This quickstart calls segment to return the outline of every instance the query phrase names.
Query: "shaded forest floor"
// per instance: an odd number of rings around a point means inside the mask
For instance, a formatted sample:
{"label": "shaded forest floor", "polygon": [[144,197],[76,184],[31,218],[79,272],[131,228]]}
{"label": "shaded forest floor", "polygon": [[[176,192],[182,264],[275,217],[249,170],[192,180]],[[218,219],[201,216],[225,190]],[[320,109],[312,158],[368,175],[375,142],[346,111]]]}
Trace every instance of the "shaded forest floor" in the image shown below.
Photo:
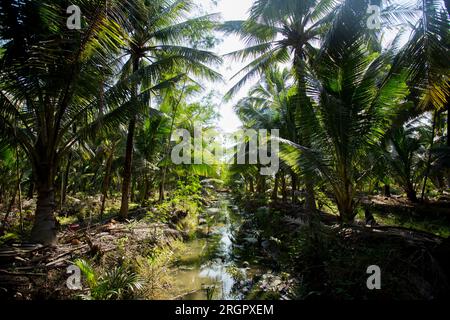
{"label": "shaded forest floor", "polygon": [[[336,216],[325,210],[312,219],[300,206],[281,202],[270,203],[266,200],[250,198],[236,198],[237,209],[243,217],[243,223],[235,237],[235,254],[248,264],[266,265],[270,273],[256,276],[245,290],[249,299],[427,299],[449,297],[450,261],[450,202],[445,198],[421,204],[413,204],[400,197],[388,198],[377,196],[361,200],[362,204],[370,207],[377,223],[371,226],[366,225],[363,212],[359,213],[353,226],[339,226]],[[71,299],[85,297],[101,299],[108,298],[93,284],[82,292],[69,290],[66,284],[68,267],[81,259],[92,269],[91,274],[100,282],[110,270],[120,269],[124,275],[136,274],[146,278],[138,298],[128,291],[114,298],[136,298],[152,299],[169,298],[166,292],[172,292],[169,267],[174,249],[190,239],[205,236],[209,224],[203,210],[214,196],[177,196],[161,204],[155,202],[143,207],[134,205],[128,220],[120,222],[117,218],[117,201],[111,201],[103,219],[89,214],[99,206],[94,198],[79,199],[71,197],[60,215],[59,245],[53,248],[21,243],[17,213],[10,216],[9,225],[14,226],[1,236],[0,261],[0,299]],[[367,290],[367,267],[371,265],[378,265],[382,272],[382,290]],[[33,201],[24,206],[24,230],[30,227]]]}
{"label": "shaded forest floor", "polygon": [[404,198],[395,196],[391,197],[374,196],[369,198],[369,200],[373,209],[375,218],[380,225],[384,225],[399,226],[416,230],[432,233],[439,236],[446,237],[450,237],[450,196],[442,196],[436,199],[428,200],[423,203],[412,203]]}
{"label": "shaded forest floor", "polygon": [[[66,283],[69,276],[67,269],[70,265],[87,263],[91,269],[83,275],[89,277],[89,272],[100,282],[107,277],[110,270],[120,270],[120,276],[135,274],[147,280],[139,286],[140,298],[152,299],[160,297],[161,292],[169,289],[170,279],[163,278],[170,263],[172,250],[190,238],[200,236],[203,229],[199,224],[204,224],[203,208],[212,198],[207,196],[201,199],[197,196],[177,196],[161,204],[157,203],[145,207],[134,205],[127,221],[119,221],[117,207],[121,200],[110,201],[109,208],[103,218],[89,216],[89,211],[97,208],[99,203],[91,198],[80,200],[71,198],[59,217],[58,246],[48,247],[20,242],[18,215],[12,215],[8,223],[14,227],[0,237],[3,243],[0,247],[0,299],[16,299],[20,300],[41,299],[68,299],[81,298],[108,299],[107,295],[87,296],[97,289],[98,284],[91,284],[82,291],[69,290]],[[135,298],[130,291],[115,299]],[[33,201],[29,201],[24,211],[33,210]],[[25,229],[29,228],[31,220],[25,217]],[[116,280],[107,279],[110,283]]]}
{"label": "shaded forest floor", "polygon": [[[367,202],[378,223],[371,226],[365,224],[363,212],[359,213],[354,225],[348,226],[340,226],[337,221],[337,217],[329,212],[322,212],[313,220],[302,210],[301,206],[281,203],[268,203],[260,200],[240,199],[239,203],[244,206],[247,220],[241,233],[242,239],[247,239],[251,234],[256,239],[253,243],[252,257],[263,256],[266,264],[273,266],[278,274],[288,274],[297,284],[296,289],[290,295],[295,299],[379,299],[383,300],[396,299],[425,299],[448,298],[450,293],[450,241],[448,237],[450,229],[450,211],[449,202],[443,199],[415,205],[401,198],[372,197]],[[367,267],[375,264],[381,268],[382,290],[368,290],[366,283],[368,276]],[[252,298],[279,298],[275,292],[260,292]]]}

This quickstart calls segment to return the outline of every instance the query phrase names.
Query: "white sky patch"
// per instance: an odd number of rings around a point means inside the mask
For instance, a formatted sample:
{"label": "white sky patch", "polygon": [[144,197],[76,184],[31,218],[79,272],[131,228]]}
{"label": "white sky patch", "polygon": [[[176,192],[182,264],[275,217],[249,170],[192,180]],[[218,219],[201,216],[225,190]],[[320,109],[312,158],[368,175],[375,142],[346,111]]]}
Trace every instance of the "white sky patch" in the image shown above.
{"label": "white sky patch", "polygon": [[[211,6],[209,0],[198,0],[199,3],[204,5],[205,9],[209,12],[216,12],[221,14],[222,21],[239,20],[246,20],[248,17],[248,13],[254,0],[218,0],[217,7]],[[235,113],[233,107],[239,99],[243,98],[247,92],[254,84],[256,80],[248,82],[246,86],[242,88],[233,100],[226,102],[218,100],[219,110],[221,117],[218,123],[218,127],[226,133],[231,133],[236,131],[243,125]],[[230,79],[246,64],[238,61],[233,61],[226,57],[223,64],[218,71],[223,75],[224,83],[206,83],[207,91],[213,90],[219,93],[219,97],[223,97],[226,93],[240,78]],[[221,56],[234,51],[245,48],[245,44],[236,36],[230,36],[226,37],[222,37],[220,45],[216,49],[216,53]]]}

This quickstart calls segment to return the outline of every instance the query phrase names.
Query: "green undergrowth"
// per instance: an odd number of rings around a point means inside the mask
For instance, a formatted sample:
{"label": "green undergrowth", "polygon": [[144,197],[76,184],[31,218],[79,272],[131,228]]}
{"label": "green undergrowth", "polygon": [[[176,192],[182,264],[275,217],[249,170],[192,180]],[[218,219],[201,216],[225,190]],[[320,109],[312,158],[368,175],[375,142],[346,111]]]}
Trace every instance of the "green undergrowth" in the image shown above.
{"label": "green undergrowth", "polygon": [[426,232],[434,234],[443,237],[450,237],[450,224],[448,220],[443,217],[439,218],[432,218],[416,217],[404,214],[400,215],[388,214],[381,214],[375,213],[374,216],[376,220],[379,224],[393,226],[399,226]]}
{"label": "green undergrowth", "polygon": [[[376,232],[360,227],[343,228],[337,225],[328,225],[316,222],[311,226],[294,215],[297,210],[288,205],[268,205],[260,199],[248,200],[244,215],[246,220],[238,234],[239,240],[244,242],[249,236],[254,237],[254,243],[247,243],[240,251],[244,259],[256,259],[270,268],[276,276],[285,271],[295,278],[295,285],[289,297],[293,299],[322,299],[345,300],[359,299],[380,300],[431,299],[448,295],[448,277],[437,254],[433,245],[413,242],[402,236]],[[428,232],[444,237],[448,237],[450,228],[447,222],[442,219],[434,219],[427,217],[373,213],[377,221],[380,225],[400,226]],[[382,290],[369,290],[366,283],[369,276],[366,269],[372,265],[380,266],[382,274]],[[253,279],[256,283],[247,297],[262,299],[277,299],[281,294],[266,288],[261,289],[261,279]],[[364,222],[364,211],[360,208],[357,219]],[[285,280],[281,278],[276,280],[277,285]],[[238,199],[240,205],[246,196]]]}
{"label": "green undergrowth", "polygon": [[[169,299],[174,292],[172,287],[173,281],[170,270],[177,258],[177,253],[186,251],[186,246],[183,241],[166,237],[162,243],[156,243],[152,241],[141,241],[138,247],[132,245],[134,240],[126,236],[116,240],[116,249],[100,256],[83,257],[75,262],[83,272],[83,281],[85,289],[82,293],[77,293],[75,298],[98,300],[141,299]],[[178,183],[177,187],[164,202],[155,205],[149,208],[143,218],[147,223],[161,223],[166,224],[168,228],[176,229],[182,233],[185,242],[195,238],[198,225],[198,215],[203,212],[203,204],[201,200],[201,186],[197,179],[189,179]],[[133,229],[133,221],[128,228]]]}
{"label": "green undergrowth", "polygon": [[169,245],[144,249],[143,248],[141,253],[124,252],[125,255],[118,261],[114,259],[105,260],[100,263],[95,259],[76,259],[75,264],[81,269],[83,276],[83,284],[84,288],[83,292],[76,295],[76,298],[88,300],[103,300],[146,299],[151,300],[169,298],[168,291],[171,287],[173,280],[170,271],[170,266],[175,257],[175,252],[180,250],[184,247],[184,243],[180,241],[174,241]]}
{"label": "green undergrowth", "polygon": [[[447,276],[443,272],[432,251],[432,247],[428,248],[421,245],[411,243],[407,240],[400,237],[367,233],[353,229],[322,226],[313,232],[305,226],[296,240],[291,243],[289,251],[291,268],[299,275],[300,283],[297,287],[297,299],[331,299],[335,300],[368,299],[394,300],[427,299],[445,296],[448,292]],[[367,268],[372,265],[376,265],[380,267],[382,275],[381,280],[382,286],[381,290],[369,290],[366,284],[368,277]]]}
{"label": "green undergrowth", "polygon": [[166,201],[155,206],[154,210],[150,210],[147,214],[147,220],[165,223],[173,223],[179,231],[183,231],[189,239],[195,238],[197,233],[198,220],[198,216],[203,210],[201,191],[201,185],[198,178],[191,177],[186,181],[178,181],[177,189],[173,193]]}

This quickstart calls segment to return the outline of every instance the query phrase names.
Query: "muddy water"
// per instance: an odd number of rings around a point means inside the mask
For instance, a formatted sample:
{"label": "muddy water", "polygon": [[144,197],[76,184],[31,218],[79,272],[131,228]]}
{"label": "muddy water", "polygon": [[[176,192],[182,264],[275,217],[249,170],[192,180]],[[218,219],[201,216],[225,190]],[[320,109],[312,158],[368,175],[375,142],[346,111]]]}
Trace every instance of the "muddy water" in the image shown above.
{"label": "muddy water", "polygon": [[234,236],[241,224],[241,220],[237,208],[230,205],[230,201],[227,195],[219,194],[218,199],[211,207],[207,208],[205,217],[208,223],[203,227],[210,232],[207,237],[194,240],[187,243],[184,249],[177,253],[178,258],[175,264],[175,273],[173,286],[177,288],[177,292],[182,292],[179,298],[186,300],[205,300],[210,299],[239,300],[244,298],[244,293],[239,288],[241,284],[252,277],[258,270],[257,266],[247,266],[234,254],[235,240]]}

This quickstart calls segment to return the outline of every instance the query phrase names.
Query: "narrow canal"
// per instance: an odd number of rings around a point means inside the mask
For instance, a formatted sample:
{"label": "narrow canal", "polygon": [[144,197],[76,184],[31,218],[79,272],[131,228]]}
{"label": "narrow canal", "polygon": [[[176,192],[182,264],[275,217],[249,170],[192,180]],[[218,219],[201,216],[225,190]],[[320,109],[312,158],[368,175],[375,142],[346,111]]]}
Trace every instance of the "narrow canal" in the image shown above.
{"label": "narrow canal", "polygon": [[235,249],[240,246],[235,242],[235,236],[241,226],[242,220],[237,207],[231,204],[229,194],[218,194],[218,198],[206,210],[203,223],[207,229],[207,237],[195,239],[187,243],[182,250],[178,252],[174,270],[175,287],[181,292],[185,293],[179,299],[192,300],[241,300],[246,296],[242,285],[251,279],[254,274],[259,272],[258,266],[252,266],[241,260]]}

